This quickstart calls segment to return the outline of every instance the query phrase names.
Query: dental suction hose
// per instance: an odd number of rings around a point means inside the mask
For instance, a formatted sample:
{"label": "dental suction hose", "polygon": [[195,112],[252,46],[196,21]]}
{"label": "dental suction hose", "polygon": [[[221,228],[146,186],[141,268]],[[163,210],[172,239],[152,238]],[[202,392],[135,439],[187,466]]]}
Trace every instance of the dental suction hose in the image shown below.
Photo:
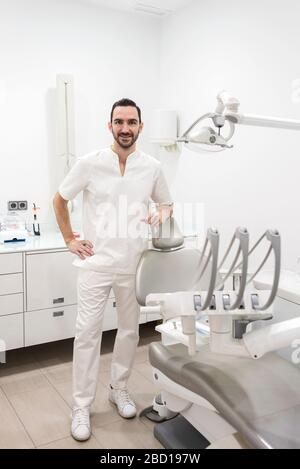
{"label": "dental suction hose", "polygon": [[[248,254],[248,257],[253,253],[265,238],[269,241],[270,245],[268,250],[264,258],[259,266],[256,270],[247,281],[247,285],[251,283],[262,269],[270,256],[272,251],[274,255],[274,273],[272,286],[269,298],[264,305],[254,308],[259,311],[263,311],[269,308],[272,304],[275,299],[278,289],[280,277],[281,261],[281,240],[279,232],[275,229],[273,230],[267,230],[258,240],[250,250]],[[240,268],[243,264],[243,261],[233,269],[233,272]]]}
{"label": "dental suction hose", "polygon": [[218,285],[216,288],[219,289],[223,286],[228,278],[233,274],[237,267],[237,263],[241,253],[242,255],[242,261],[240,265],[242,266],[241,279],[238,292],[237,297],[235,301],[232,305],[228,305],[228,310],[234,310],[240,307],[242,302],[247,282],[248,262],[249,236],[247,229],[243,227],[237,228],[233,237],[221,262],[218,268],[219,273],[224,264],[232,248],[236,239],[239,243],[238,248],[233,261],[226,275]]}
{"label": "dental suction hose", "polygon": [[[208,287],[206,297],[203,303],[199,308],[198,311],[204,311],[210,306],[216,285],[216,282],[218,270],[217,266],[218,262],[219,246],[219,233],[217,229],[213,228],[209,228],[207,232],[207,236],[199,263],[199,265],[196,277],[194,280],[194,289],[197,289],[200,282],[209,265],[210,265],[211,271],[209,286]],[[210,245],[209,253],[205,261],[206,250],[208,245]]]}

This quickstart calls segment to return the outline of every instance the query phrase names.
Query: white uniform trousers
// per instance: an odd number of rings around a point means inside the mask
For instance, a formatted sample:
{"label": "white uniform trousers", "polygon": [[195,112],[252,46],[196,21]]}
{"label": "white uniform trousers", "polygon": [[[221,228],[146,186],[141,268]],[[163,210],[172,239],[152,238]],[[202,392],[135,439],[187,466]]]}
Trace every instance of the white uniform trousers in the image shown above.
{"label": "white uniform trousers", "polygon": [[111,288],[113,288],[116,300],[118,320],[118,330],[115,341],[111,369],[111,383],[114,388],[125,388],[132,368],[139,339],[139,309],[135,293],[135,275],[127,275],[111,273],[102,273],[89,270],[79,269],[78,280],[78,310],[73,358],[73,401],[74,407],[89,407],[95,399],[99,370],[101,340],[102,336],[102,326],[105,307]]}

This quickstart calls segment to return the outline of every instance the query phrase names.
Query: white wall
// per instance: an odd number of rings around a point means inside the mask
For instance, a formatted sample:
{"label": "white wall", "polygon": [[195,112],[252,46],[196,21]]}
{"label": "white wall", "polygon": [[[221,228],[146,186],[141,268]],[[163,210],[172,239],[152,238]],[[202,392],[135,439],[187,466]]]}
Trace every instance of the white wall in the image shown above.
{"label": "white wall", "polygon": [[[147,126],[151,110],[161,105],[179,110],[182,130],[201,114],[214,109],[216,93],[225,87],[240,99],[243,112],[300,118],[300,103],[292,101],[292,82],[300,77],[300,38],[299,27],[300,5],[294,0],[284,2],[260,1],[242,2],[238,0],[195,0],[193,4],[173,14],[161,23],[158,19],[124,12],[118,12],[75,0],[0,0],[0,213],[5,212],[7,200],[27,200],[41,207],[41,221],[53,222],[50,200],[58,185],[57,174],[58,164],[55,149],[55,91],[56,73],[73,73],[75,81],[76,148],[79,155],[111,143],[110,135],[105,127],[112,102],[124,96],[130,96],[142,105],[146,127],[140,146],[150,151]],[[185,202],[201,202],[205,204],[206,226],[216,225],[227,241],[238,224],[247,226],[254,240],[266,227],[278,227],[283,237],[283,263],[285,267],[296,269],[296,259],[300,257],[299,186],[299,132],[240,127],[234,138],[235,149],[220,154],[201,156],[185,150],[179,158],[161,154],[170,177],[177,170],[172,189],[176,199]]]}
{"label": "white wall", "polygon": [[[216,93],[225,88],[241,100],[241,112],[300,119],[300,102],[292,102],[292,82],[300,77],[300,31],[299,27],[300,5],[296,0],[281,2],[254,0],[250,1],[230,0],[195,0],[192,5],[166,19],[163,26],[162,59],[161,66],[162,86],[161,93],[162,103],[165,107],[177,109],[180,115],[182,131],[202,114],[214,110]],[[201,201],[205,203],[206,226],[216,225],[227,241],[237,225],[248,226],[253,242],[266,228],[277,227],[282,235],[284,267],[295,269],[297,260],[300,256],[300,227],[299,204],[300,154],[299,149],[300,133],[290,131],[241,127],[236,130],[233,150],[218,154],[200,156],[185,149],[179,159],[176,178],[173,185],[175,199],[185,201]]]}
{"label": "white wall", "polygon": [[[76,142],[77,156],[105,146],[111,143],[111,138],[106,128],[112,103],[123,97],[130,97],[138,102],[142,108],[146,125],[151,108],[158,105],[158,85],[157,74],[159,67],[160,22],[155,18],[123,12],[118,12],[75,0],[0,0],[0,156],[1,160],[0,179],[0,213],[6,213],[7,200],[26,200],[41,207],[41,222],[53,222],[51,199],[57,188],[58,163],[56,154],[55,97],[56,74],[62,73],[73,74],[75,82]],[[147,124],[145,134],[141,141],[142,146],[147,149]]]}

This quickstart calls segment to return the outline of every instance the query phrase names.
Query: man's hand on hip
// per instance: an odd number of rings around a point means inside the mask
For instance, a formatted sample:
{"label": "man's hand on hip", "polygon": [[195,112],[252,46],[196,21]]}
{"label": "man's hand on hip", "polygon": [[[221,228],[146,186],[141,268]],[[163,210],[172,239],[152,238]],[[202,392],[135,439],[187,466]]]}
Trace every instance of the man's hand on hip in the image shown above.
{"label": "man's hand on hip", "polygon": [[83,260],[87,257],[94,255],[93,248],[93,246],[91,242],[87,240],[78,240],[74,239],[66,243],[67,247],[68,247],[69,251],[75,254]]}

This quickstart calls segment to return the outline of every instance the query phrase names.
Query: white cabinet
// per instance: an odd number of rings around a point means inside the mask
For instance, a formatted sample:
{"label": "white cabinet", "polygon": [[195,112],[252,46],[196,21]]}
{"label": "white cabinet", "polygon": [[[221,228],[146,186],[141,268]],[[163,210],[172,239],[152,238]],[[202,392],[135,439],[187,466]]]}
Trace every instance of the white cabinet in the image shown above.
{"label": "white cabinet", "polygon": [[[0,351],[5,343],[6,350],[74,337],[77,312],[77,281],[78,269],[72,265],[73,255],[66,249],[58,247],[57,250],[42,247],[43,249],[32,251],[0,253]],[[117,310],[113,290],[111,290],[105,309],[103,323],[103,330],[105,331],[117,328]],[[160,316],[150,316],[140,314],[140,324],[160,318]]]}
{"label": "white cabinet", "polygon": [[72,266],[72,254],[68,251],[59,251],[53,252],[52,251],[41,253],[28,253],[26,256],[26,274],[27,296],[27,311],[31,311],[57,307],[67,305],[77,304],[77,290],[76,286],[77,276],[77,269]]}
{"label": "white cabinet", "polygon": [[24,292],[23,291],[23,274],[21,273],[14,273],[16,274],[0,275],[0,295],[5,295]]}
{"label": "white cabinet", "polygon": [[19,348],[24,346],[23,327],[23,314],[15,314],[7,316],[0,316],[0,332],[1,350],[9,350]]}
{"label": "white cabinet", "polygon": [[71,306],[67,306],[60,308],[49,309],[27,312],[25,314],[25,346],[29,346],[47,342],[55,341],[74,337],[75,333],[75,328],[77,309],[77,305],[73,305]]}
{"label": "white cabinet", "polygon": [[12,294],[0,296],[0,316],[4,316],[17,313],[23,313],[23,293],[18,293],[20,294]]}
{"label": "white cabinet", "polygon": [[25,346],[65,339],[74,337],[77,311],[77,270],[72,264],[73,255],[68,251],[49,251],[26,254],[26,282],[27,306],[24,314],[25,334]]}
{"label": "white cabinet", "polygon": [[0,255],[0,334],[1,350],[8,350],[23,347],[24,343],[23,318],[23,260],[21,253],[6,253]]}
{"label": "white cabinet", "polygon": [[5,253],[0,255],[0,275],[5,274],[21,272],[23,271],[23,268],[22,253]]}

